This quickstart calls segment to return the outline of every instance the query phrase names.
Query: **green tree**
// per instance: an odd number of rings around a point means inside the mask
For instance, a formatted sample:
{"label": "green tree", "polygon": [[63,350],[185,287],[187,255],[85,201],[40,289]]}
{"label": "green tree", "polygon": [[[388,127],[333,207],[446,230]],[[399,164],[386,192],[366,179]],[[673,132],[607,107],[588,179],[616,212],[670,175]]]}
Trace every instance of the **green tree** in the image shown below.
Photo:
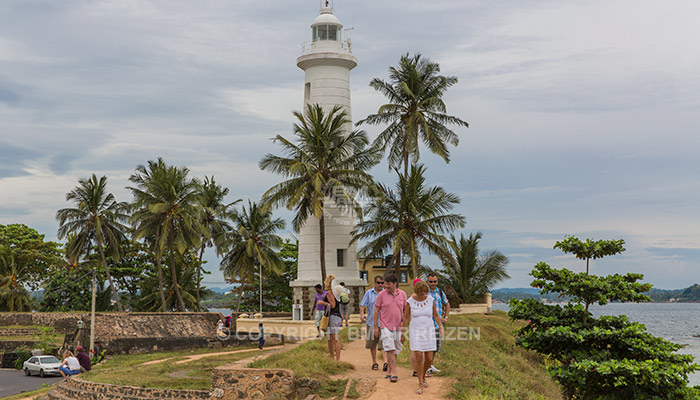
{"label": "green tree", "polygon": [[445,233],[465,226],[465,218],[458,214],[448,213],[459,201],[458,197],[438,186],[429,187],[425,185],[425,166],[411,166],[410,174],[406,176],[397,171],[398,179],[395,191],[384,185],[380,185],[379,194],[375,202],[371,203],[365,211],[366,219],[357,225],[353,232],[353,241],[367,241],[360,251],[361,256],[365,258],[382,255],[386,251],[392,251],[393,256],[390,265],[394,263],[398,275],[400,265],[401,253],[404,252],[410,256],[413,275],[417,276],[420,259],[420,248],[424,247],[429,251],[445,259],[451,259]]}
{"label": "green tree", "polygon": [[93,245],[97,247],[114,299],[120,312],[124,310],[109,270],[105,254],[105,247],[111,251],[112,258],[119,259],[119,243],[126,239],[127,228],[122,222],[128,221],[127,204],[123,202],[117,202],[112,193],[107,192],[107,179],[105,175],[100,178],[93,174],[90,179],[79,179],[79,185],[66,194],[66,200],[74,204],[76,208],[65,208],[57,211],[56,218],[59,222],[58,238],[62,239],[70,235],[75,236],[67,250],[68,255],[88,254]]}
{"label": "green tree", "polygon": [[[81,263],[79,264],[68,264],[62,268],[58,268],[56,272],[43,283],[44,291],[43,297],[40,302],[40,309],[45,312],[60,311],[89,311],[91,308],[92,273],[93,267],[88,263]],[[108,287],[105,289],[105,280],[99,273],[96,288],[96,311],[106,311],[110,310],[110,302],[112,295]]]}
{"label": "green tree", "polygon": [[596,259],[621,253],[625,251],[623,239],[615,240],[601,240],[595,241],[588,239],[584,242],[573,236],[568,236],[562,241],[557,241],[554,246],[555,249],[558,248],[565,253],[573,254],[578,259],[586,260],[586,274],[589,274],[589,264],[591,259]]}
{"label": "green tree", "polygon": [[41,282],[52,274],[54,269],[61,263],[62,252],[58,243],[44,240],[45,236],[34,229],[22,224],[12,224],[4,225],[0,224],[0,247],[6,247],[11,250],[15,271],[16,269],[15,279],[22,284],[34,289],[38,288]]}
{"label": "green tree", "polygon": [[[257,269],[259,280],[264,274],[280,274],[284,269],[284,263],[278,252],[284,241],[276,234],[279,230],[284,229],[285,223],[281,218],[272,218],[272,212],[268,209],[259,207],[256,203],[248,201],[248,208],[245,207],[239,212],[234,215],[234,230],[229,236],[230,250],[224,257],[221,263],[221,268],[226,279],[233,280],[237,277],[254,275]],[[259,291],[261,313],[263,308],[262,286]]]}
{"label": "green tree", "polygon": [[297,232],[311,215],[319,220],[320,260],[322,279],[326,278],[325,245],[325,207],[331,203],[340,206],[352,208],[361,215],[360,207],[355,199],[355,195],[371,192],[375,184],[367,171],[379,162],[381,155],[378,150],[366,147],[369,142],[365,131],[357,131],[348,132],[345,128],[351,123],[346,114],[340,107],[336,106],[326,114],[320,105],[308,105],[304,113],[293,112],[298,121],[294,125],[295,142],[278,135],[274,140],[282,145],[285,156],[267,155],[260,161],[260,168],[290,178],[269,189],[263,196],[263,205],[272,207],[283,205],[296,211],[292,223]]}
{"label": "green tree", "polygon": [[489,292],[497,283],[511,277],[505,272],[510,259],[495,249],[484,254],[480,254],[479,247],[479,241],[482,237],[482,232],[471,234],[466,238],[462,234],[458,240],[453,234],[449,243],[453,257],[444,261],[444,275],[447,284],[460,298],[465,303],[477,303],[481,296]]}
{"label": "green tree", "polygon": [[14,312],[30,311],[32,302],[31,296],[21,282],[22,268],[16,260],[14,254],[13,249],[7,246],[2,246],[0,249],[0,310]]}
{"label": "green tree", "polygon": [[535,266],[531,274],[535,279],[531,286],[540,288],[542,293],[558,293],[571,298],[573,302],[563,306],[543,304],[534,299],[511,300],[509,314],[512,319],[527,320],[527,324],[516,333],[518,345],[548,357],[547,370],[553,378],[559,382],[570,399],[696,399],[700,394],[698,388],[688,388],[688,375],[700,369],[691,356],[676,353],[682,346],[667,341],[649,334],[643,324],[632,322],[625,316],[605,316],[595,319],[585,305],[596,303],[604,305],[611,301],[634,302],[650,301],[643,293],[651,289],[651,285],[639,283],[643,276],[638,274],[599,276],[573,272],[566,269],[555,270],[542,262]]}
{"label": "green tree", "polygon": [[134,210],[132,219],[136,229],[134,239],[152,238],[161,289],[161,308],[166,309],[167,304],[163,288],[164,282],[162,277],[161,258],[166,248],[169,256],[171,277],[178,311],[185,311],[186,307],[177,281],[176,252],[182,255],[189,249],[199,248],[202,236],[208,237],[208,232],[201,222],[200,210],[197,206],[198,182],[188,177],[189,169],[185,167],[168,166],[161,157],[156,161],[149,161],[147,166],[139,165],[129,179],[136,187],[127,187],[134,196],[133,204]]}
{"label": "green tree", "polygon": [[232,217],[228,209],[240,201],[240,199],[230,203],[225,203],[224,198],[228,195],[229,189],[221,186],[216,183],[213,176],[210,178],[205,176],[204,180],[198,189],[197,203],[201,210],[202,224],[206,230],[207,235],[202,235],[198,266],[197,269],[197,292],[196,296],[198,305],[197,310],[202,310],[199,306],[200,302],[200,291],[201,275],[204,251],[206,247],[215,247],[217,255],[222,256],[226,232],[231,230],[231,227],[227,220]]}
{"label": "green tree", "polygon": [[[197,310],[196,293],[196,272],[198,263],[198,259],[194,249],[183,253],[176,252],[173,256],[177,260],[172,263],[164,263],[163,266],[166,300],[166,304],[165,311],[178,311]],[[151,312],[162,309],[162,304],[159,298],[161,291],[160,281],[159,277],[151,272],[146,277],[140,284],[140,291],[141,295],[140,299],[139,310]],[[178,291],[180,293],[184,308],[180,305],[180,301],[177,296]]]}
{"label": "green tree", "polygon": [[448,162],[450,154],[447,144],[457,146],[460,138],[445,125],[454,125],[468,127],[468,123],[457,117],[446,114],[446,106],[442,99],[448,88],[457,83],[458,79],[452,75],[447,77],[439,75],[440,65],[418,54],[412,56],[405,54],[400,59],[398,67],[389,67],[390,82],[375,78],[370,82],[370,86],[385,96],[389,102],[381,106],[377,112],[358,122],[358,125],[365,123],[374,125],[388,124],[387,128],[376,138],[374,144],[383,150],[390,149],[388,158],[390,167],[397,167],[403,163],[404,175],[408,175],[410,157],[415,165],[419,158],[419,141],[423,142],[431,152],[438,155]]}
{"label": "green tree", "polygon": [[[296,278],[298,262],[298,243],[293,243],[286,239],[278,253],[284,262],[284,268],[279,274],[265,277],[262,282],[262,290],[265,301],[263,305],[263,311],[292,311],[292,303],[293,293],[290,282]],[[258,309],[259,305],[255,295],[258,290],[260,281],[259,272],[252,279],[241,284],[242,298],[242,305],[240,301],[235,309],[249,312]]]}

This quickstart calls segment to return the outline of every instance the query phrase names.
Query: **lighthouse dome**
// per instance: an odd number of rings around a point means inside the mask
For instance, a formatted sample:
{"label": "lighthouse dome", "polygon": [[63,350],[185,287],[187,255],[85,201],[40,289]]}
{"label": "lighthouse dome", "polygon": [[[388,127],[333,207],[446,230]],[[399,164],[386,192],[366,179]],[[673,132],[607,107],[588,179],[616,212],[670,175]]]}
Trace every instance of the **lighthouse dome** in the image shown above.
{"label": "lighthouse dome", "polygon": [[326,41],[339,42],[342,40],[342,25],[337,17],[333,16],[331,7],[325,7],[321,9],[320,15],[316,18],[311,26],[312,30],[312,42]]}
{"label": "lighthouse dome", "polygon": [[323,7],[321,11],[320,15],[315,19],[312,25],[313,26],[330,24],[337,25],[342,28],[342,25],[338,18],[332,14],[332,9],[328,7]]}

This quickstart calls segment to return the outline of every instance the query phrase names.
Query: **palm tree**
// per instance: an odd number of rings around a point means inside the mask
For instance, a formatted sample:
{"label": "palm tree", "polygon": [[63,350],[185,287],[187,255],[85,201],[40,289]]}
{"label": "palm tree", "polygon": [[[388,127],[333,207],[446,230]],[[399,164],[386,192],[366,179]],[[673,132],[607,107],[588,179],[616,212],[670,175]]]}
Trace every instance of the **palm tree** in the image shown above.
{"label": "palm tree", "polygon": [[125,233],[128,228],[121,222],[126,222],[129,217],[127,213],[128,205],[123,202],[117,202],[112,193],[107,192],[107,180],[106,176],[98,178],[94,173],[90,179],[79,179],[79,185],[66,195],[66,200],[74,203],[76,207],[58,210],[55,218],[59,221],[58,238],[62,239],[72,234],[76,235],[69,249],[70,257],[78,258],[78,254],[88,253],[90,248],[95,245],[100,255],[112,292],[113,298],[118,307],[119,311],[124,311],[114,284],[105,255],[105,246],[115,260],[119,259],[120,242],[126,238]]}
{"label": "palm tree", "polygon": [[0,246],[0,309],[7,310],[11,312],[19,311],[19,312],[31,310],[31,296],[20,280],[21,268],[16,261],[11,247],[7,246]]}
{"label": "palm tree", "polygon": [[186,309],[177,280],[177,268],[175,268],[175,252],[182,254],[189,249],[199,247],[202,236],[208,239],[208,233],[200,221],[199,210],[196,204],[198,181],[188,178],[189,169],[185,167],[168,166],[161,157],[156,161],[149,161],[147,166],[139,165],[129,179],[137,187],[127,187],[134,195],[133,206],[135,210],[132,217],[136,229],[134,239],[138,239],[151,237],[153,241],[160,285],[162,309],[167,309],[162,276],[161,257],[166,247],[169,255],[173,286],[176,298],[177,309],[182,312]]}
{"label": "palm tree", "polygon": [[247,208],[243,207],[242,211],[234,214],[235,229],[231,238],[231,250],[224,256],[221,265],[225,277],[231,281],[242,275],[249,275],[258,267],[258,276],[260,284],[260,311],[262,314],[262,288],[263,270],[277,274],[281,273],[285,269],[285,264],[277,251],[283,246],[283,240],[275,233],[284,228],[285,224],[281,218],[272,218],[272,213],[269,209],[260,207],[254,202],[249,201]]}
{"label": "palm tree", "polygon": [[420,259],[420,248],[425,247],[430,252],[446,258],[451,257],[446,250],[447,240],[442,234],[465,226],[465,218],[461,215],[448,213],[459,201],[458,197],[437,186],[426,188],[424,175],[425,166],[411,166],[410,175],[406,176],[396,170],[399,178],[395,191],[381,184],[379,201],[370,205],[366,211],[367,219],[357,225],[353,232],[353,241],[362,240],[368,242],[359,250],[362,257],[378,256],[387,251],[394,252],[390,264],[395,263],[396,273],[399,273],[401,251],[410,255],[413,276],[417,276]]}
{"label": "palm tree", "polygon": [[387,128],[378,135],[373,145],[385,150],[390,147],[388,160],[390,167],[398,167],[402,162],[404,167],[404,175],[408,175],[409,158],[412,158],[413,164],[417,163],[419,156],[419,141],[423,142],[430,151],[438,155],[448,162],[450,153],[447,144],[458,146],[459,137],[445,125],[451,124],[468,127],[468,123],[457,117],[446,114],[446,106],[442,99],[447,89],[457,83],[457,78],[453,76],[446,77],[439,75],[440,69],[439,64],[417,54],[412,57],[405,53],[400,59],[398,67],[389,67],[390,79],[389,83],[375,77],[369,85],[387,97],[389,103],[382,105],[377,112],[358,122],[358,125],[365,123],[374,125],[389,124]]}
{"label": "palm tree", "polygon": [[215,246],[217,255],[223,255],[222,242],[224,238],[224,234],[232,228],[226,220],[230,216],[228,208],[241,201],[240,199],[230,203],[224,203],[224,197],[229,193],[229,189],[216,184],[214,177],[209,178],[205,176],[204,181],[198,188],[197,204],[201,210],[202,223],[206,230],[207,235],[202,235],[197,274],[196,295],[197,311],[201,311],[200,302],[200,290],[202,263],[203,256],[205,248]]}
{"label": "palm tree", "polygon": [[311,215],[319,219],[320,261],[322,279],[326,278],[325,247],[325,227],[324,206],[330,201],[352,208],[360,215],[361,210],[353,194],[371,192],[375,184],[367,171],[379,162],[381,157],[380,151],[374,148],[368,148],[369,141],[365,132],[356,130],[349,132],[345,129],[350,123],[346,113],[338,105],[326,114],[320,105],[308,105],[304,114],[297,112],[293,113],[297,120],[293,128],[295,140],[291,141],[278,134],[273,141],[281,143],[286,156],[267,155],[260,161],[260,168],[282,175],[288,179],[270,188],[263,196],[263,205],[270,206],[285,205],[289,210],[294,209],[296,214],[292,222],[294,228],[297,232]]}
{"label": "palm tree", "polygon": [[466,238],[461,234],[459,240],[453,235],[449,244],[453,257],[445,261],[443,276],[447,285],[466,303],[474,303],[479,301],[480,296],[487,293],[497,283],[510,278],[506,271],[509,261],[508,257],[496,250],[490,251],[484,255],[479,254],[478,243],[482,236],[482,232],[471,234]]}
{"label": "palm tree", "polygon": [[[198,304],[195,296],[196,284],[196,279],[195,268],[191,268],[196,265],[197,261],[196,252],[190,251],[183,254],[176,254],[177,261],[172,267],[166,263],[163,267],[164,271],[164,278],[167,295],[166,298],[166,311],[177,310],[181,309],[176,294],[179,290],[182,299],[185,305],[185,309],[192,310],[197,310]],[[150,312],[160,310],[162,306],[159,296],[161,289],[160,282],[157,276],[150,275],[148,278],[143,280],[140,285],[140,291],[141,295],[139,303],[140,310]],[[173,282],[173,276],[177,278]]]}

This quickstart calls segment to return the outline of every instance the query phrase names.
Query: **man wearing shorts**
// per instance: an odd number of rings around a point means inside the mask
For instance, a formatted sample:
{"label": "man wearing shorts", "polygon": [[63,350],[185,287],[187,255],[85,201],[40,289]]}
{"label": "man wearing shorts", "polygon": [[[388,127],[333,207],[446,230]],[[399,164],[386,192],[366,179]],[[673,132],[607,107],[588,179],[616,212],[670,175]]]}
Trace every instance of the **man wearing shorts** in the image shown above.
{"label": "man wearing shorts", "polygon": [[320,323],[325,311],[325,306],[319,303],[319,301],[323,301],[327,293],[323,289],[322,284],[317,284],[315,287],[316,292],[314,301],[312,306],[312,310],[314,310],[314,317],[315,325],[317,328],[319,338],[322,337],[320,327]]}
{"label": "man wearing shorts", "polygon": [[384,278],[384,290],[378,294],[375,304],[375,310],[373,318],[375,336],[379,336],[381,327],[381,336],[382,344],[388,367],[386,378],[394,383],[398,381],[397,373],[396,360],[397,354],[402,350],[402,344],[405,339],[402,334],[401,328],[403,313],[407,300],[407,296],[405,292],[398,288],[398,284],[396,275],[392,273],[387,273]]}
{"label": "man wearing shorts", "polygon": [[[438,288],[438,278],[436,273],[432,272],[428,274],[427,282],[430,290],[428,294],[433,297],[436,310],[440,317],[443,325],[447,322],[450,309],[450,304],[444,292]],[[439,333],[439,328],[437,322],[434,321],[436,332],[436,351],[434,354],[434,358],[441,349],[442,339]],[[431,365],[427,373],[439,373],[440,370]]]}
{"label": "man wearing shorts", "polygon": [[[382,345],[379,337],[374,335],[374,315],[376,298],[383,288],[384,281],[382,276],[376,276],[374,280],[374,287],[366,291],[360,303],[360,311],[361,321],[366,323],[366,340],[365,347],[370,350],[373,364],[371,368],[374,370],[378,370],[377,356],[377,348],[382,351]],[[367,310],[367,315],[365,318],[365,310]]]}

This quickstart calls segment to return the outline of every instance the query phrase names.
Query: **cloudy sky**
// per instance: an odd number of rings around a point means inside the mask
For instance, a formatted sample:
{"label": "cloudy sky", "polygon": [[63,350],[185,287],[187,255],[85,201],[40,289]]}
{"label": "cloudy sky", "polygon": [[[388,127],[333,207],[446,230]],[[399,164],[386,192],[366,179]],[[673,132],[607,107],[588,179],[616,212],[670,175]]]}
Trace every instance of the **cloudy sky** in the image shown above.
{"label": "cloudy sky", "polygon": [[[700,53],[698,49],[700,1],[597,0],[574,2],[525,0],[336,1],[335,13],[351,32],[354,53],[360,64],[351,73],[353,117],[357,120],[375,111],[385,100],[367,85],[373,77],[387,78],[387,67],[396,64],[401,54],[418,52],[440,63],[442,73],[460,78],[445,98],[449,112],[470,122],[470,128],[457,130],[461,139],[449,165],[423,152],[430,182],[460,195],[459,210],[469,221],[464,233],[483,231],[482,249],[499,249],[511,258],[510,276],[502,287],[528,287],[530,268],[539,261],[582,271],[584,264],[551,248],[568,233],[584,238],[625,238],[627,251],[621,255],[593,263],[593,273],[640,272],[658,288],[681,288],[700,281],[700,135]],[[127,179],[137,165],[162,156],[171,164],[188,166],[195,176],[212,175],[231,190],[231,198],[258,199],[278,178],[257,168],[263,154],[279,150],[269,138],[291,133],[292,111],[302,107],[304,74],[295,64],[319,7],[319,1],[186,0],[8,0],[0,2],[0,223],[26,223],[55,240],[55,211],[68,205],[63,198],[82,178],[94,173],[108,176],[111,189],[119,200],[128,201]],[[210,255],[208,286],[224,285],[216,260]],[[378,181],[394,184],[384,162],[373,171]],[[369,127],[368,134],[375,137],[380,128]]]}

